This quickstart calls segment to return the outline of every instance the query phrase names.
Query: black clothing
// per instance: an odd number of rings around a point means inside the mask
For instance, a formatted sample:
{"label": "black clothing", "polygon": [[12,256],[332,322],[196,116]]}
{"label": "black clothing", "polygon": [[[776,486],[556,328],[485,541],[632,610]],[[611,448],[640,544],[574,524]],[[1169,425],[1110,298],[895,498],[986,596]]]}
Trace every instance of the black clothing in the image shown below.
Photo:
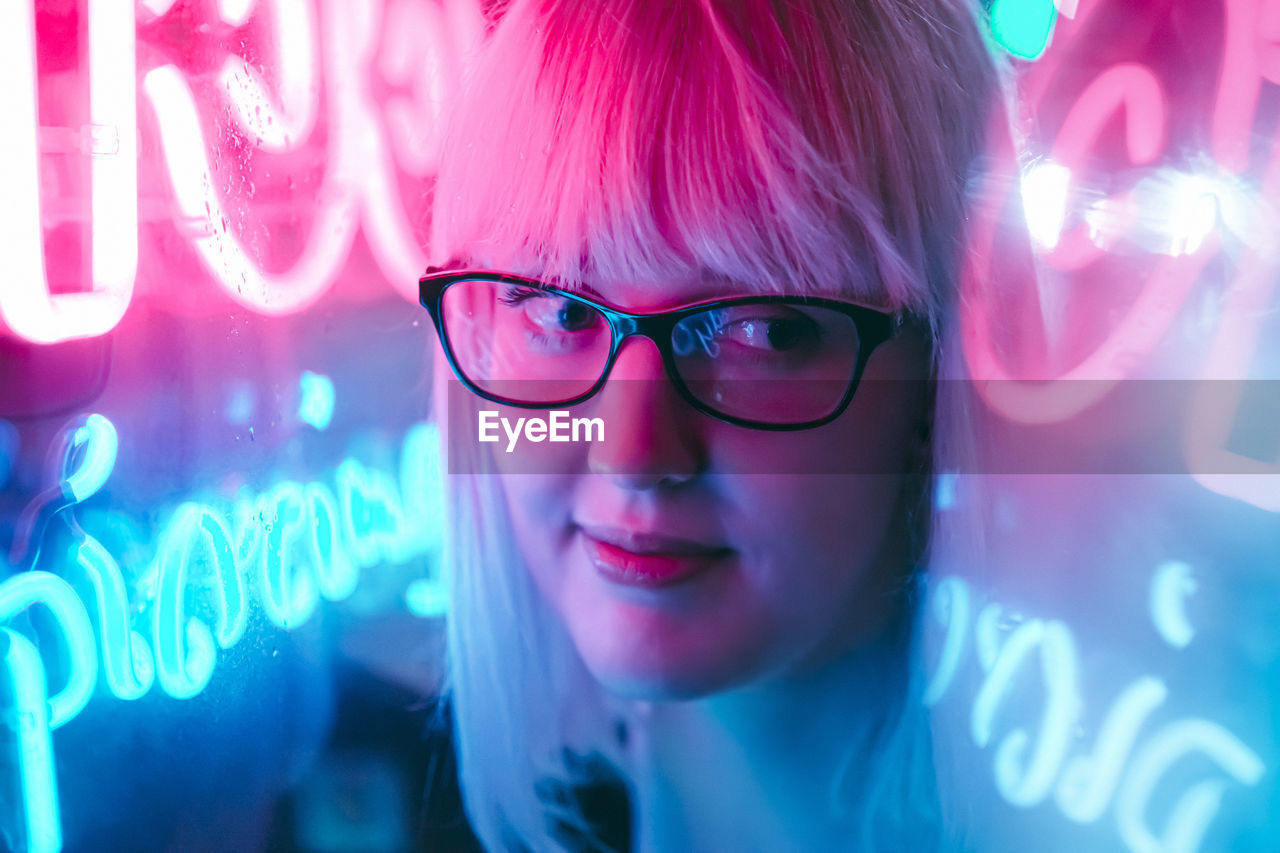
{"label": "black clothing", "polygon": [[[543,803],[548,831],[565,853],[631,853],[631,807],[627,784],[617,768],[597,753],[582,756],[565,749],[562,755],[568,778],[544,777],[535,783],[533,794]],[[431,762],[428,770],[418,848],[426,853],[479,853],[484,850],[470,828],[463,809],[452,732],[452,708],[444,701],[431,712],[427,736]],[[512,833],[504,845],[509,853],[536,853]],[[574,811],[581,815],[586,826],[580,826]]]}

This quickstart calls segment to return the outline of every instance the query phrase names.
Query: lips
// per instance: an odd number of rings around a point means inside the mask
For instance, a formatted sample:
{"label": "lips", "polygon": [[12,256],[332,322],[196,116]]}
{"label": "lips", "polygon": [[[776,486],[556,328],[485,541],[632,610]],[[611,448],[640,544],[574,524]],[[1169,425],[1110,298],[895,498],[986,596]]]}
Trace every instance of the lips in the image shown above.
{"label": "lips", "polygon": [[603,577],[612,582],[634,587],[657,588],[678,583],[715,566],[731,554],[732,548],[650,532],[636,531],[617,527],[588,525],[581,528],[584,547],[589,558]]}

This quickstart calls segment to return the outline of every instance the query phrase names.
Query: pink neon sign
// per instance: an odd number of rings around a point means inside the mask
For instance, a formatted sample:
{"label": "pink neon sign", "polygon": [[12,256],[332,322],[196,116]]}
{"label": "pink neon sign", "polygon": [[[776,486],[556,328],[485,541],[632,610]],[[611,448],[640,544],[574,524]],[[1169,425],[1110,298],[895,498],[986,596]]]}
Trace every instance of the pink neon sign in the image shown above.
{"label": "pink neon sign", "polygon": [[[1167,378],[1237,380],[1201,383],[1200,399],[1185,412],[1184,455],[1190,472],[1204,487],[1280,512],[1280,461],[1259,461],[1228,451],[1225,446],[1239,411],[1242,379],[1259,379],[1254,362],[1264,321],[1274,306],[1280,256],[1275,206],[1280,199],[1280,140],[1261,138],[1263,83],[1280,83],[1280,3],[1238,0],[1226,4],[1221,66],[1210,60],[1203,66],[1216,76],[1216,98],[1207,111],[1187,95],[1188,81],[1160,72],[1159,56],[1130,58],[1107,65],[1073,89],[1075,93],[1035,178],[1039,199],[1024,194],[1031,230],[1041,250],[1036,273],[1012,260],[1001,225],[1015,180],[998,176],[988,181],[974,227],[961,321],[966,365],[988,406],[1013,422],[1039,424],[1067,421],[1101,400],[1118,381],[1159,371],[1149,358],[1169,337],[1197,289],[1211,286],[1222,293],[1203,359]],[[1021,84],[1024,110],[1044,117],[1062,85],[1074,79],[1084,34],[1105,15],[1119,15],[1120,5],[1086,0],[1060,25],[1046,60],[1028,68]],[[1194,175],[1171,166],[1185,142],[1172,129],[1210,124],[1214,162],[1200,162]],[[1066,217],[1067,198],[1092,193],[1099,197],[1080,220]],[[1201,282],[1214,261],[1228,261],[1232,281]],[[1030,329],[1045,329],[1046,339],[1013,340]],[[1005,162],[1016,162],[1011,140],[1006,139]],[[1109,318],[1107,333],[1097,337],[1099,318]]]}
{"label": "pink neon sign", "polygon": [[[0,134],[0,189],[7,201],[0,213],[12,275],[0,294],[0,328],[39,344],[102,335],[116,326],[134,296],[139,250],[139,163],[168,194],[168,216],[223,295],[261,314],[280,315],[305,310],[334,286],[362,232],[379,270],[407,299],[424,264],[425,183],[437,163],[441,113],[459,83],[466,46],[479,39],[483,24],[477,5],[461,0],[348,3],[337,0],[226,0],[192,5],[156,0],[123,0],[83,3],[79,13],[88,49],[89,119],[81,149],[59,153],[88,154],[91,161],[91,209],[85,218],[92,247],[88,288],[69,293],[51,283],[42,246],[51,219],[42,205],[42,153],[49,153],[37,95],[37,18],[30,3],[7,4],[0,12],[0,47],[6,80],[19,81],[0,92],[0,110],[10,119]],[[290,199],[291,216],[308,215],[300,238],[275,240],[265,252],[254,237],[272,224],[273,202],[254,199]],[[228,186],[222,160],[253,164],[248,186]],[[138,93],[152,122],[138,120]]]}
{"label": "pink neon sign", "polygon": [[91,162],[90,192],[92,213],[91,291],[54,294],[48,286],[43,249],[39,174],[35,17],[30,3],[6,3],[0,10],[0,77],[7,82],[0,89],[0,113],[7,118],[0,136],[0,228],[8,273],[5,287],[0,288],[0,318],[9,329],[28,340],[45,343],[104,334],[118,323],[132,298],[137,264],[137,147],[134,69],[135,64],[133,0],[110,0],[89,4],[87,24],[89,92],[89,116],[83,134],[89,143]]}

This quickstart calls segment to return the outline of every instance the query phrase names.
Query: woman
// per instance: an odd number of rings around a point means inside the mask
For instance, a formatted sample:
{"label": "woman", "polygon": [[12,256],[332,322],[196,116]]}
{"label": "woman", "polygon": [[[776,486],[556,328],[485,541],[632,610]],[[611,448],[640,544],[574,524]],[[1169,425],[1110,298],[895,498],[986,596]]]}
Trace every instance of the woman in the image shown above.
{"label": "woman", "polygon": [[[942,840],[912,650],[916,579],[925,552],[934,378],[951,305],[966,176],[981,148],[996,77],[972,11],[954,0],[683,1],[516,2],[501,4],[443,152],[433,232],[437,268],[423,280],[423,297],[447,346],[437,359],[437,412],[448,412],[450,543],[449,688],[466,813],[488,849],[780,850],[921,850]],[[518,452],[477,439],[479,411],[532,416],[521,407],[563,408],[603,422],[606,440],[543,444]],[[606,768],[625,783],[631,824],[599,826],[588,786]],[[444,398],[450,363],[468,391]]]}

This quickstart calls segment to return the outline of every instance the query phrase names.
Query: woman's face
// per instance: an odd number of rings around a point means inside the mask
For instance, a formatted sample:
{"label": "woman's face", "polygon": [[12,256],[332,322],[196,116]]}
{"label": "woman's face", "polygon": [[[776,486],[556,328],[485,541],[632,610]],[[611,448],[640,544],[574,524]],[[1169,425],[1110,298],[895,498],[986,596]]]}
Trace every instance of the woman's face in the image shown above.
{"label": "woman's face", "polygon": [[[624,342],[604,389],[572,413],[599,418],[605,423],[607,442],[556,444],[552,473],[508,473],[499,476],[517,541],[537,588],[562,620],[587,667],[608,689],[633,698],[691,698],[786,675],[817,664],[876,634],[900,605],[898,591],[908,555],[900,501],[905,481],[903,475],[849,472],[917,470],[928,413],[928,345],[920,333],[905,332],[874,350],[855,397],[839,419],[815,429],[774,433],[727,424],[694,410],[670,384],[654,342],[635,336]],[[673,280],[659,283],[591,282],[601,299],[626,311],[649,312],[731,293],[696,282]],[[511,409],[502,412],[513,417],[530,413]]]}

